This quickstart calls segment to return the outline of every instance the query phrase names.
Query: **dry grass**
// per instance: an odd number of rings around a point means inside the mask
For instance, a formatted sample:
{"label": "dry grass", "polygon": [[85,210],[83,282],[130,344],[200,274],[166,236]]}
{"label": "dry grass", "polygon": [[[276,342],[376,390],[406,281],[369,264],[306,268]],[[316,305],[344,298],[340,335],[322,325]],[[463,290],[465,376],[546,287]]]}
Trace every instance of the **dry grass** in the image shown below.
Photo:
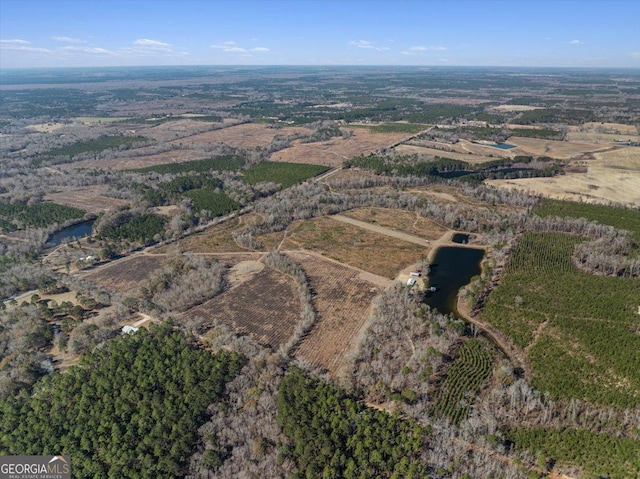
{"label": "dry grass", "polygon": [[373,284],[363,280],[351,269],[307,253],[289,253],[301,266],[309,279],[312,290],[317,294],[313,301],[317,317],[316,323],[294,352],[295,356],[303,358],[315,366],[327,370],[335,376],[342,365],[345,357],[357,344],[357,337],[369,314],[370,305],[378,290]]}
{"label": "dry grass", "polygon": [[346,160],[358,155],[367,155],[409,136],[405,133],[372,133],[367,129],[357,128],[352,130],[354,135],[349,138],[335,138],[322,142],[306,143],[294,142],[290,147],[275,153],[271,157],[272,161],[325,165],[332,167],[339,167]]}
{"label": "dry grass", "polygon": [[542,109],[544,107],[539,107],[527,105],[503,104],[505,105],[500,105],[491,108],[494,110],[506,112],[521,112],[534,110],[538,109]]}
{"label": "dry grass", "polygon": [[499,187],[523,189],[533,193],[554,198],[600,203],[616,202],[634,206],[640,206],[640,147],[629,147],[594,154],[595,159],[586,163],[587,167],[586,173],[571,173],[551,178],[536,178],[516,180],[494,180],[486,182]]}
{"label": "dry grass", "polygon": [[272,268],[266,267],[261,271],[256,273],[251,279],[213,299],[191,309],[182,315],[185,317],[198,317],[205,320],[204,327],[210,329],[218,322],[224,323],[238,334],[248,334],[256,341],[262,345],[276,349],[288,340],[300,319],[300,302],[295,283],[292,278],[279,272]]}
{"label": "dry grass", "polygon": [[323,255],[340,262],[386,278],[393,279],[402,269],[418,260],[428,252],[426,248],[349,224],[338,222],[328,217],[315,218],[317,219],[294,222],[288,230],[287,237],[282,247],[283,250],[305,249],[318,252]]}
{"label": "dry grass", "polygon": [[547,156],[558,159],[567,160],[587,153],[609,148],[612,145],[604,145],[592,143],[583,143],[520,137],[514,136],[509,138],[508,143],[519,146],[518,154],[528,154],[538,156]]}
{"label": "dry grass", "polygon": [[244,228],[238,218],[234,218],[211,227],[200,233],[194,234],[169,245],[163,246],[153,250],[155,254],[172,252],[178,249],[195,253],[225,253],[241,251],[248,251],[237,244],[233,237],[233,233],[241,230]]}
{"label": "dry grass", "polygon": [[[268,146],[276,135],[286,136],[293,134],[310,134],[311,130],[301,127],[269,128],[267,124],[258,124],[248,123],[225,128],[199,134],[189,137],[189,143],[206,143],[215,144],[221,142],[236,147],[241,148],[252,149],[256,147],[264,147]],[[173,143],[181,142],[180,139]]]}
{"label": "dry grass", "polygon": [[344,213],[345,216],[379,226],[421,237],[426,239],[433,240],[440,238],[448,229],[441,226],[428,219],[420,217],[415,213],[407,211],[379,208],[361,208],[353,210]]}
{"label": "dry grass", "polygon": [[87,160],[61,165],[58,166],[62,169],[81,168],[107,168],[119,170],[125,170],[142,168],[170,163],[177,163],[208,158],[209,156],[203,155],[195,151],[188,150],[175,150],[152,155],[130,158],[109,159]]}
{"label": "dry grass", "polygon": [[[397,146],[394,150],[401,154],[413,154],[435,156],[443,157],[463,161],[472,164],[480,164],[495,160],[500,158],[513,156],[516,153],[509,153],[515,150],[502,150],[489,147],[485,147],[461,140],[456,145],[444,145],[432,142],[421,142],[424,146],[419,146],[415,144],[405,144]],[[427,145],[443,147],[450,151],[444,151],[436,148],[432,148]]]}
{"label": "dry grass", "polygon": [[61,204],[82,209],[91,213],[97,214],[111,209],[115,209],[129,203],[128,201],[109,197],[101,195],[105,189],[93,186],[73,190],[50,193],[45,196],[45,199]]}
{"label": "dry grass", "polygon": [[82,278],[110,292],[116,292],[128,296],[137,296],[140,284],[152,276],[154,272],[161,268],[165,261],[165,256],[136,255],[122,260],[116,261],[83,275]]}

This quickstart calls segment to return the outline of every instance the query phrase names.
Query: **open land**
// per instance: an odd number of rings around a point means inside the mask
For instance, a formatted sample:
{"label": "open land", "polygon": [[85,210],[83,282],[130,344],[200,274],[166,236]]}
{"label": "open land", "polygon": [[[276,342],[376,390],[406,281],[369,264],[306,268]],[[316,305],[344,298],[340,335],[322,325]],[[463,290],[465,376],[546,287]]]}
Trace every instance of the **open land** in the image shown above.
{"label": "open land", "polygon": [[357,271],[305,252],[287,253],[301,265],[309,279],[312,290],[317,294],[314,304],[317,316],[316,324],[294,352],[294,355],[304,358],[315,366],[337,374],[347,353],[355,347],[357,337],[367,318],[371,301],[379,289],[375,285],[360,278]]}
{"label": "open land", "polygon": [[275,350],[288,340],[300,319],[300,302],[293,279],[269,267],[265,267],[262,271],[255,273],[252,278],[229,290],[217,297],[187,311],[183,316],[188,317],[199,317],[204,319],[203,328],[210,329],[218,322],[224,323],[238,334],[248,334],[259,343]]}

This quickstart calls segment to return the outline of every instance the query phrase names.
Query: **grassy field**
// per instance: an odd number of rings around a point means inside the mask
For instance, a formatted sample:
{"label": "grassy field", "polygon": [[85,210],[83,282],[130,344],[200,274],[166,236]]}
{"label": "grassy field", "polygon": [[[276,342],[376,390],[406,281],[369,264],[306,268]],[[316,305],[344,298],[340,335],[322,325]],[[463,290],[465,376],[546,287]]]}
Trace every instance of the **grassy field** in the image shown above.
{"label": "grassy field", "polygon": [[407,242],[355,226],[336,221],[327,216],[312,220],[295,222],[289,229],[282,249],[305,249],[312,250],[338,261],[393,280],[403,268],[417,261],[428,253],[428,249],[412,243]]}
{"label": "grassy field", "polygon": [[640,357],[637,353],[640,349],[640,335],[631,331],[638,326],[637,308],[640,303],[640,283],[636,280],[595,276],[578,270],[570,260],[574,245],[583,240],[579,237],[558,233],[525,233],[513,252],[500,284],[490,295],[483,311],[482,318],[497,327],[527,352],[533,371],[532,384],[541,391],[548,392],[555,398],[579,398],[604,406],[631,407],[640,404]]}
{"label": "grassy field", "polygon": [[379,226],[410,234],[432,240],[439,238],[449,230],[441,226],[428,219],[418,216],[413,212],[380,208],[360,208],[345,212],[343,215],[357,220],[364,221]]}

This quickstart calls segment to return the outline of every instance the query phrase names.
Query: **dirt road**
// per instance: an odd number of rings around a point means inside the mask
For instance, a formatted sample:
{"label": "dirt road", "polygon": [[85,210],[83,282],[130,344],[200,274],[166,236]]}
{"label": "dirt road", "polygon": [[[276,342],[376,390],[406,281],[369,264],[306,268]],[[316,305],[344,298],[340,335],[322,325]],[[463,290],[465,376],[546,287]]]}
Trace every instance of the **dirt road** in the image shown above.
{"label": "dirt road", "polygon": [[423,238],[400,232],[358,220],[353,219],[339,214],[337,215],[329,216],[329,218],[356,226],[365,229],[381,234],[419,245],[427,248],[430,244]]}

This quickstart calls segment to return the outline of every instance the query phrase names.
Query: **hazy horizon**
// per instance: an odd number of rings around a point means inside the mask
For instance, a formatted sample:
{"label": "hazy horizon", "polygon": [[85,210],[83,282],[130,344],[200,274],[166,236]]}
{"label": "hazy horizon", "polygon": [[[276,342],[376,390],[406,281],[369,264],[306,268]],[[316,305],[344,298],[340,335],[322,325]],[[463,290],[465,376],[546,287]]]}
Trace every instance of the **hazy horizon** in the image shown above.
{"label": "hazy horizon", "polygon": [[432,1],[313,0],[305,1],[284,0],[264,1],[244,0],[228,2],[118,0],[85,2],[74,0],[0,0],[0,68],[112,67],[127,66],[430,66],[640,68],[640,37],[637,33],[637,20],[640,16],[640,2],[628,0],[600,1],[505,1],[436,0]]}

